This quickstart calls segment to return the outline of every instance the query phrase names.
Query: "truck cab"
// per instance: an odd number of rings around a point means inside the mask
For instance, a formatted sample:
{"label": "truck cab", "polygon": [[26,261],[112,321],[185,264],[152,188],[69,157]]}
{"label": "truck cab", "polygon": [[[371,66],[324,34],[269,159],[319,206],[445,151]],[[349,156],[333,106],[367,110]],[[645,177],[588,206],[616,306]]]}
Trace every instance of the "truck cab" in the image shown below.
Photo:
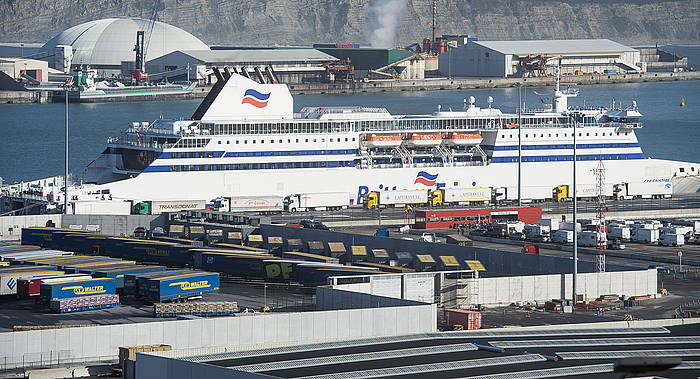
{"label": "truck cab", "polygon": [[289,195],[284,198],[283,202],[284,206],[284,210],[288,212],[292,212],[301,211],[300,206],[300,195],[298,194],[292,194],[294,195]]}
{"label": "truck cab", "polygon": [[363,199],[363,207],[367,209],[375,209],[379,207],[380,195],[378,191],[373,191],[366,194]]}
{"label": "truck cab", "polygon": [[438,190],[431,191],[430,194],[430,205],[434,207],[438,207],[439,206],[444,205],[445,199],[445,194],[443,189],[436,189]]}
{"label": "truck cab", "polygon": [[569,186],[567,185],[560,185],[553,188],[552,195],[554,202],[560,202],[569,200],[570,196],[569,195]]}

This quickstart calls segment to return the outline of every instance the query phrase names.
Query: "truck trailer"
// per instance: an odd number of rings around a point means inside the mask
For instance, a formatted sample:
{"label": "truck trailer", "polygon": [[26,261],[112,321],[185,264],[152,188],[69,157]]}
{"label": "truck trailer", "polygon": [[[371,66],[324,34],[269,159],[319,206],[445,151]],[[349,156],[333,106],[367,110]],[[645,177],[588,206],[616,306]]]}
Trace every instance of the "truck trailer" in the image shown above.
{"label": "truck trailer", "polygon": [[430,206],[453,205],[469,205],[473,203],[488,204],[491,200],[491,188],[448,188],[444,189],[438,189],[430,192]]}
{"label": "truck trailer", "polygon": [[146,298],[154,302],[159,302],[171,300],[186,300],[190,298],[200,297],[205,294],[218,293],[220,285],[219,273],[203,272],[192,272],[192,273],[153,278],[146,279]]}
{"label": "truck trailer", "polygon": [[173,200],[171,201],[143,201],[134,205],[132,212],[133,214],[156,215],[168,212],[177,212],[187,210],[198,210],[206,208],[206,200]]}
{"label": "truck trailer", "polygon": [[350,202],[351,195],[346,192],[327,192],[323,193],[301,193],[286,195],[283,201],[284,210],[290,212],[318,210],[335,210],[347,208]]}
{"label": "truck trailer", "polygon": [[274,213],[284,211],[284,198],[281,196],[240,196],[238,197],[222,197],[218,198],[213,201],[213,206],[216,210],[224,212],[255,212]]}
{"label": "truck trailer", "polygon": [[672,196],[673,190],[672,182],[670,180],[666,182],[640,182],[620,183],[613,185],[613,192],[615,199],[622,200],[628,200],[638,198],[646,199],[659,198],[669,198]]}
{"label": "truck trailer", "polygon": [[428,204],[429,192],[425,190],[396,190],[392,191],[373,191],[366,194],[363,200],[363,207],[369,209],[384,208],[394,206],[415,205]]}

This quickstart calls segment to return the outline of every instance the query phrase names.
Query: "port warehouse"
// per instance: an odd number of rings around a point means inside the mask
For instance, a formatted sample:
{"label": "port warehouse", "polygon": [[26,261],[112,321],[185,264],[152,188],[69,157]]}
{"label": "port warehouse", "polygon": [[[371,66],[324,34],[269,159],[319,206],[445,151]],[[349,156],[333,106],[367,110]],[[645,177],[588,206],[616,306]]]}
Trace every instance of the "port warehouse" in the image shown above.
{"label": "port warehouse", "polygon": [[480,41],[470,42],[444,53],[439,56],[439,69],[441,73],[450,77],[507,77],[532,75],[537,76],[550,76],[561,62],[561,74],[605,73],[637,73],[646,72],[646,63],[642,62],[640,51],[606,39],[582,40],[543,40],[521,41]]}

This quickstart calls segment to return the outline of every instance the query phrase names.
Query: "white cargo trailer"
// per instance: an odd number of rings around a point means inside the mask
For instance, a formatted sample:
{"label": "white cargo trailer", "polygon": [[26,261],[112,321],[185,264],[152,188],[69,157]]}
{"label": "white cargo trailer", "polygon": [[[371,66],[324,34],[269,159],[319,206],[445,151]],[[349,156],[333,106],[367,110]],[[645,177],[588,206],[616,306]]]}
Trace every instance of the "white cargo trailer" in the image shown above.
{"label": "white cargo trailer", "polygon": [[[574,229],[574,223],[572,222],[561,222],[559,225],[559,229],[562,230],[568,230],[573,231]],[[575,227],[577,232],[579,232],[582,230],[581,225],[580,223],[575,223],[576,225]]]}
{"label": "white cargo trailer", "polygon": [[552,232],[551,237],[552,242],[559,243],[573,243],[574,236],[573,231],[567,230],[563,230],[559,229]]}
{"label": "white cargo trailer", "polygon": [[442,204],[468,204],[473,202],[484,203],[490,202],[491,198],[491,188],[447,188],[433,191],[431,194],[431,201],[434,206]]}
{"label": "white cargo trailer", "polygon": [[349,204],[350,194],[346,192],[326,192],[324,193],[305,193],[291,194],[285,197],[283,201],[284,209],[291,212],[313,210],[326,210],[347,208]]}
{"label": "white cargo trailer", "polygon": [[629,241],[631,237],[631,228],[624,226],[609,226],[607,233],[608,239],[612,240],[625,241]]}
{"label": "white cargo trailer", "polygon": [[659,238],[659,230],[657,229],[637,228],[633,228],[631,234],[631,239],[633,242],[646,243],[654,243],[658,242]]}
{"label": "white cargo trailer", "polygon": [[613,187],[614,198],[621,200],[625,200],[637,198],[651,199],[652,198],[671,198],[673,191],[672,181],[668,180],[669,181],[632,182],[615,184]]}
{"label": "white cargo trailer", "polygon": [[69,213],[71,214],[118,215],[127,215],[131,214],[132,207],[132,203],[128,201],[100,200],[93,201],[75,201],[69,203]]}
{"label": "white cargo trailer", "polygon": [[538,225],[547,226],[550,228],[550,231],[554,231],[559,229],[560,227],[560,221],[557,219],[551,219],[547,218],[547,219],[543,218],[543,219],[538,220]]}
{"label": "white cargo trailer", "polygon": [[579,246],[588,247],[594,247],[598,246],[598,241],[601,240],[607,243],[607,239],[605,233],[594,231],[584,231],[579,233],[579,237],[578,242]]}
{"label": "white cargo trailer", "polygon": [[223,197],[215,199],[213,202],[214,207],[220,211],[227,212],[280,212],[284,210],[284,198],[281,196],[246,196],[244,197]]}

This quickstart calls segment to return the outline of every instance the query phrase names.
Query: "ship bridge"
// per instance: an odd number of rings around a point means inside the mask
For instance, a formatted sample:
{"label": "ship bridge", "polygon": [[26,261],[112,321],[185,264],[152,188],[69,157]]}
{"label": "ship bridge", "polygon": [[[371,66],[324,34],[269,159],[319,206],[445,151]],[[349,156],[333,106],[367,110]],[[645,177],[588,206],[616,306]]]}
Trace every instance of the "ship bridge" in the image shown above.
{"label": "ship bridge", "polygon": [[330,120],[347,120],[370,119],[389,119],[393,118],[386,108],[385,108],[350,106],[348,107],[305,107],[301,109],[300,113],[296,114],[294,118],[307,119]]}

